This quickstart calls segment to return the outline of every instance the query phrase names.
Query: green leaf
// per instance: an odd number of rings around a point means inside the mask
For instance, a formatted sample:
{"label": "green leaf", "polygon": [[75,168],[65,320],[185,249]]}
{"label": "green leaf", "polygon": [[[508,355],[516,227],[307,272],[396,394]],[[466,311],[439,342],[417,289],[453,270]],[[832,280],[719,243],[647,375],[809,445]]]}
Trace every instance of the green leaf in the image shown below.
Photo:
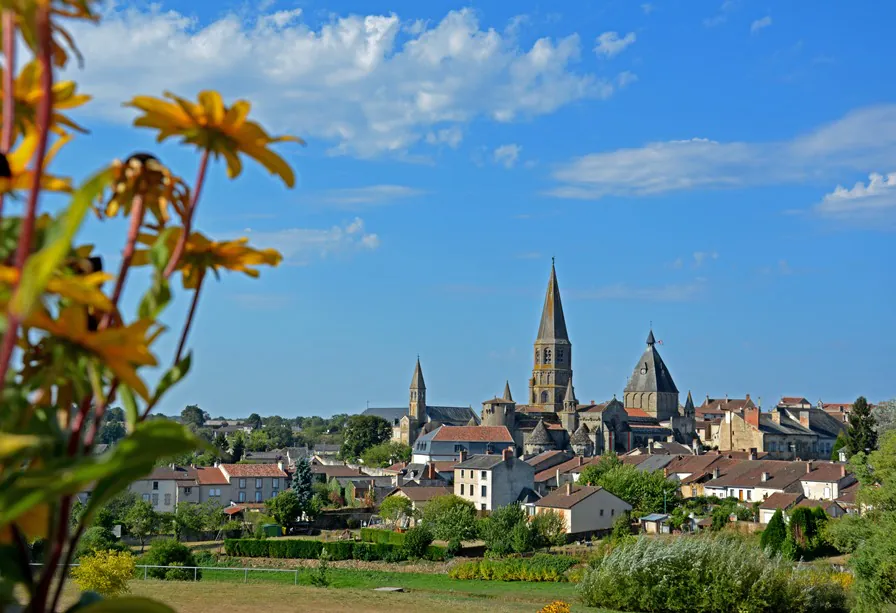
{"label": "green leaf", "polygon": [[139,413],[134,394],[130,387],[121,383],[119,386],[119,393],[121,401],[124,406],[127,427],[129,432],[132,432],[138,423]]}
{"label": "green leaf", "polygon": [[17,434],[4,432],[0,432],[0,459],[5,459],[27,450],[34,450],[51,440],[33,435]]}
{"label": "green leaf", "polygon": [[89,208],[111,180],[111,172],[107,169],[94,175],[83,184],[72,196],[71,204],[54,222],[47,231],[45,245],[41,250],[29,257],[25,264],[19,285],[9,305],[10,311],[21,318],[26,317],[39,299],[51,277],[69,253],[75,236]]}
{"label": "green leaf", "polygon": [[176,613],[174,609],[160,602],[145,598],[128,596],[126,597],[118,597],[102,600],[77,609],[77,613]]}
{"label": "green leaf", "polygon": [[96,592],[92,591],[86,591],[81,593],[79,599],[70,607],[64,613],[72,613],[85,609],[83,608],[103,600],[102,596]]}
{"label": "green leaf", "polygon": [[171,300],[170,286],[168,280],[163,277],[161,273],[157,271],[154,274],[152,285],[143,297],[138,308],[138,317],[141,319],[157,319],[159,314],[167,307]]}
{"label": "green leaf", "polygon": [[131,434],[117,443],[108,461],[115,466],[115,471],[105,475],[97,480],[89,501],[82,516],[82,521],[86,521],[113,496],[127,488],[129,484],[151,472],[157,459],[195,450],[199,448],[212,449],[210,444],[196,437],[186,428],[180,424],[166,419],[140,422]]}
{"label": "green leaf", "polygon": [[188,352],[182,359],[165,373],[161,379],[157,387],[153,397],[152,404],[155,405],[161,397],[167,390],[186,376],[190,370],[192,358],[192,352]]}
{"label": "green leaf", "polygon": [[171,250],[168,238],[177,228],[173,227],[169,227],[160,232],[155,242],[150,249],[149,254],[150,263],[160,272],[164,271],[171,256]]}

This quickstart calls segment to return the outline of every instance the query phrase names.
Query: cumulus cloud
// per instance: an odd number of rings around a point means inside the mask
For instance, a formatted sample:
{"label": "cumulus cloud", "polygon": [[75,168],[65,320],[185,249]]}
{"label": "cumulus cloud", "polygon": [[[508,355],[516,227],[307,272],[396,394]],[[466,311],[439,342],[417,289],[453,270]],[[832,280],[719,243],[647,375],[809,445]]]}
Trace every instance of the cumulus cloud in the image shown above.
{"label": "cumulus cloud", "polygon": [[647,196],[676,191],[817,182],[848,172],[864,171],[868,168],[890,163],[896,153],[896,105],[883,105],[860,109],[815,130],[787,141],[767,142],[722,142],[701,138],[649,143],[644,146],[590,154],[573,159],[559,166],[553,175],[558,184],[549,194],[563,198],[596,199],[607,196]]}
{"label": "cumulus cloud", "polygon": [[514,167],[518,160],[522,147],[517,144],[508,144],[497,147],[494,151],[493,156],[495,162],[504,165],[507,169]]}
{"label": "cumulus cloud", "polygon": [[286,260],[296,265],[306,265],[316,258],[325,258],[331,255],[343,255],[377,249],[381,242],[376,234],[366,232],[362,218],[356,218],[344,226],[334,226],[328,229],[289,228],[273,231],[249,231],[253,244],[259,247],[274,248],[281,252]]}
{"label": "cumulus cloud", "polygon": [[353,188],[346,188],[327,190],[319,197],[318,202],[335,207],[352,208],[362,206],[383,204],[424,194],[423,190],[401,185],[382,184]]}
{"label": "cumulus cloud", "polygon": [[650,15],[655,9],[654,5],[650,3],[645,3],[641,5],[641,8],[645,15]]}
{"label": "cumulus cloud", "polygon": [[688,302],[699,298],[706,290],[706,279],[699,278],[689,283],[639,287],[621,283],[588,290],[567,291],[571,299],[607,301],[676,302]]}
{"label": "cumulus cloud", "polygon": [[737,0],[725,0],[720,7],[718,11],[715,15],[703,20],[703,25],[708,28],[715,27],[726,22],[730,13],[737,7]]}
{"label": "cumulus cloud", "polygon": [[693,253],[694,265],[695,269],[701,267],[706,261],[711,260],[718,260],[718,253],[714,251],[712,252],[707,252],[699,251]]}
{"label": "cumulus cloud", "polygon": [[85,111],[95,119],[126,122],[133,115],[119,105],[132,95],[135,78],[139,80],[141,93],[160,94],[165,88],[189,96],[204,88],[217,88],[229,99],[245,96],[256,105],[252,113],[279,130],[298,134],[331,153],[367,157],[406,154],[411,148],[437,145],[458,146],[464,126],[477,119],[506,122],[548,114],[576,100],[609,98],[615,88],[612,75],[606,78],[576,69],[582,48],[577,34],[555,39],[545,37],[523,47],[512,35],[481,26],[473,9],[453,10],[436,22],[402,21],[397,14],[336,16],[319,26],[307,24],[300,9],[271,12],[254,9],[248,14],[227,13],[213,21],[201,22],[185,13],[152,5],[147,11],[113,7],[100,25],[72,24],[72,31],[86,57],[86,68],[76,74],[80,85],[96,99]]}
{"label": "cumulus cloud", "polygon": [[768,16],[763,17],[763,18],[753,21],[751,25],[750,30],[751,34],[754,34],[765,28],[766,28],[772,25],[772,17]]}
{"label": "cumulus cloud", "polygon": [[636,34],[632,31],[621,38],[616,31],[609,31],[601,34],[597,37],[594,52],[599,56],[603,56],[608,58],[616,56],[636,41]]}
{"label": "cumulus cloud", "polygon": [[841,219],[846,218],[873,221],[896,217],[896,173],[891,173],[885,176],[877,173],[872,173],[867,184],[859,181],[851,190],[839,185],[833,192],[824,196],[821,202],[814,207],[814,211],[822,216]]}

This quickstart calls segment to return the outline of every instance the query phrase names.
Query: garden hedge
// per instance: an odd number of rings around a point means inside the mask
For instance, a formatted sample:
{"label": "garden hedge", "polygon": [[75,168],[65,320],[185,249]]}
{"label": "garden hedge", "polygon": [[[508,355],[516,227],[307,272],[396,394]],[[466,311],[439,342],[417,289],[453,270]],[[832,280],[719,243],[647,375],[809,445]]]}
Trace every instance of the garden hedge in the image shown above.
{"label": "garden hedge", "polygon": [[[225,539],[225,551],[227,555],[241,557],[263,557],[295,559],[317,559],[325,547],[331,560],[354,560],[396,562],[406,560],[407,554],[401,545],[386,543],[355,542],[347,541],[326,542],[307,539],[248,539]],[[448,557],[446,548],[430,545],[427,550],[426,559],[436,561],[443,561]]]}
{"label": "garden hedge", "polygon": [[405,534],[388,530],[369,528],[362,528],[360,531],[361,540],[365,542],[389,544],[400,546],[404,545],[405,541]]}

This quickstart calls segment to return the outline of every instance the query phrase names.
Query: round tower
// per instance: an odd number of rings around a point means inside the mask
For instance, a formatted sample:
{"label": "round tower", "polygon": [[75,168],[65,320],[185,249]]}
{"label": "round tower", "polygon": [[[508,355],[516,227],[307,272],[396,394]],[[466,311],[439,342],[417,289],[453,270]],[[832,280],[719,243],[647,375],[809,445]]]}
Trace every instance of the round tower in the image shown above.
{"label": "round tower", "polygon": [[512,432],[515,427],[515,403],[511,394],[508,380],[505,384],[503,396],[494,398],[483,402],[483,406],[481,420],[483,426],[505,426]]}

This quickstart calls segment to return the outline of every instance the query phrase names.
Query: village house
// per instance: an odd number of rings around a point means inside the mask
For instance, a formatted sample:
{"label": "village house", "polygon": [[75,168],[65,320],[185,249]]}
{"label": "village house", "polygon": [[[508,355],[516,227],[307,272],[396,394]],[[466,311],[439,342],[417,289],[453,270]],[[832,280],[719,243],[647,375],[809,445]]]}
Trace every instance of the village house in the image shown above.
{"label": "village house", "polygon": [[152,504],[154,511],[162,513],[173,513],[182,498],[190,498],[192,502],[198,502],[198,491],[194,501],[194,489],[197,485],[196,478],[196,469],[189,467],[183,467],[172,464],[167,466],[155,468],[148,476],[130,483],[129,490],[143,500]]}
{"label": "village house", "polygon": [[440,496],[449,495],[453,493],[451,486],[415,486],[411,485],[396,488],[387,496],[400,496],[410,500],[414,511],[422,512],[428,502],[434,498]]}
{"label": "village house", "polygon": [[770,522],[776,511],[780,510],[784,514],[805,498],[801,493],[782,493],[774,493],[761,503],[759,507],[759,521],[761,525],[766,525]]}
{"label": "village house", "polygon": [[600,487],[576,485],[570,482],[554,490],[534,503],[535,515],[550,511],[558,513],[563,517],[568,538],[585,538],[595,534],[601,534],[611,529],[617,517],[632,509],[631,505]]}
{"label": "village house", "polygon": [[444,461],[455,460],[460,452],[465,452],[470,456],[490,453],[501,454],[505,448],[515,451],[514,440],[506,426],[441,426],[417,438],[413,448],[412,463],[424,463],[432,461]]}
{"label": "village house", "polygon": [[515,457],[513,448],[505,448],[501,454],[476,455],[466,459],[461,451],[461,461],[454,466],[454,494],[472,502],[477,510],[490,511],[520,501],[520,497],[534,488],[534,469],[530,464]]}
{"label": "village house", "polygon": [[720,451],[756,449],[768,452],[771,458],[783,460],[812,459],[829,459],[835,440],[839,434],[845,426],[820,409],[792,409],[776,408],[769,412],[763,412],[756,406],[739,411],[726,411],[720,430],[718,447]]}
{"label": "village house", "polygon": [[822,500],[836,500],[844,489],[857,481],[855,475],[847,472],[847,465],[839,463],[809,463],[810,470],[799,479],[803,487],[803,494],[807,499]]}

